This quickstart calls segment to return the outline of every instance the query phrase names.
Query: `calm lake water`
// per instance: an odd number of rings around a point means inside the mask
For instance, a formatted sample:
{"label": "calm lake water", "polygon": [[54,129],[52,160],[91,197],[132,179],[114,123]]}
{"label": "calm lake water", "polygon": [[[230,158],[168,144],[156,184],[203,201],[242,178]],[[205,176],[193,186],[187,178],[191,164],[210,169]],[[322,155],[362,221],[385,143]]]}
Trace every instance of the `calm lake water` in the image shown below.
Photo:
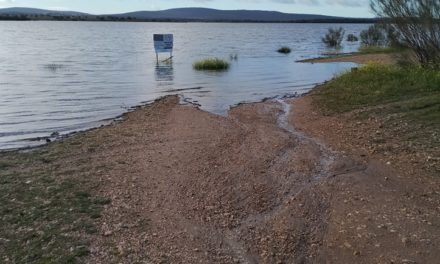
{"label": "calm lake water", "polygon": [[[258,101],[264,98],[304,93],[316,85],[355,65],[348,63],[314,64],[296,63],[297,60],[315,57],[328,51],[320,40],[330,26],[340,26],[323,24],[245,24],[201,23],[110,23],[88,22],[0,22],[0,149],[5,149],[37,145],[45,142],[31,139],[48,136],[55,132],[65,134],[98,126],[126,111],[131,107],[168,94],[179,94],[188,100],[200,104],[202,109],[224,115],[230,107],[240,102]],[[153,33],[173,33],[175,42],[174,58],[168,63],[156,63],[152,37]],[[213,56],[230,60],[230,54],[238,55],[238,60],[231,60],[231,69],[226,72],[198,72],[192,69],[192,63],[196,60]],[[369,25],[344,25],[347,33],[358,33]],[[277,54],[276,50],[284,45],[290,46],[293,52],[288,55]],[[358,48],[357,44],[344,43],[343,52],[353,51]],[[165,59],[167,54],[162,54],[160,59]]]}

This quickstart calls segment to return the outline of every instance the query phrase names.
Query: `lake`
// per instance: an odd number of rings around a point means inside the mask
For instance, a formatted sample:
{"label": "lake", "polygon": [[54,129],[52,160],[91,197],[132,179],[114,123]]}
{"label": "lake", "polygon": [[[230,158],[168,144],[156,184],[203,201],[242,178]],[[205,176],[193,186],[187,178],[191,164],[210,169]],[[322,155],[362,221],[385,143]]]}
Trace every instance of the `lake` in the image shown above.
{"label": "lake", "polygon": [[[357,33],[369,26],[361,24],[330,25],[326,24],[258,24],[206,23],[142,23],[90,22],[17,22],[1,21],[0,26],[0,150],[44,144],[44,139],[36,142],[34,138],[45,137],[54,133],[65,134],[103,125],[136,105],[147,103],[163,95],[178,94],[187,101],[200,104],[202,109],[224,115],[230,107],[241,102],[254,102],[269,97],[292,95],[305,93],[315,86],[354,66],[350,63],[309,64],[295,62],[302,59],[312,58],[328,52],[321,39],[329,27],[343,26],[347,33]],[[157,64],[153,46],[153,33],[174,33],[175,48],[172,61]],[[193,62],[208,57],[217,57],[231,60],[230,70],[223,72],[199,72],[192,69]],[[342,52],[356,51],[359,43],[344,43]],[[288,55],[279,54],[275,51],[283,45],[291,47],[292,53]],[[167,54],[160,54],[160,60],[166,59]],[[230,59],[230,55],[237,55],[237,60]]]}

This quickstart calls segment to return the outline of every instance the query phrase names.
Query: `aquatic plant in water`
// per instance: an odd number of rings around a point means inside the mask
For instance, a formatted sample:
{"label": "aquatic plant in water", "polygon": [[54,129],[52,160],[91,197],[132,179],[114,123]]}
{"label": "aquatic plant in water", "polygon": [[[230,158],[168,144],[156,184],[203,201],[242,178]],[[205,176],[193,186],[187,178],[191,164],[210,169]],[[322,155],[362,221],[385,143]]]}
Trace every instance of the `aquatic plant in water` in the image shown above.
{"label": "aquatic plant in water", "polygon": [[345,30],[341,27],[339,28],[329,28],[327,34],[322,38],[322,42],[326,44],[327,46],[332,48],[339,47],[340,47],[345,34]]}
{"label": "aquatic plant in water", "polygon": [[359,39],[356,35],[352,34],[348,34],[347,39],[348,42],[355,42],[359,41]]}
{"label": "aquatic plant in water", "polygon": [[228,62],[224,60],[217,58],[209,58],[203,60],[197,61],[193,64],[193,68],[196,70],[217,70],[215,71],[227,70],[229,67],[230,66]]}
{"label": "aquatic plant in water", "polygon": [[292,51],[291,50],[289,47],[284,46],[277,50],[279,53],[288,54]]}

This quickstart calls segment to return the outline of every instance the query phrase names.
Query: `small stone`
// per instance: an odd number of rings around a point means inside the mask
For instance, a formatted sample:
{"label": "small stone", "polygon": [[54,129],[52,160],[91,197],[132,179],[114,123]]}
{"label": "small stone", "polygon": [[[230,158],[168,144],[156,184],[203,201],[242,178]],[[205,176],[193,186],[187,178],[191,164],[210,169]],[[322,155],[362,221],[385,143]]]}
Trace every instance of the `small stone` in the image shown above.
{"label": "small stone", "polygon": [[352,247],[351,244],[347,243],[349,242],[344,242],[344,246],[347,248],[351,248]]}
{"label": "small stone", "polygon": [[403,244],[408,244],[409,243],[409,239],[405,237],[403,237],[401,241],[402,241]]}
{"label": "small stone", "polygon": [[354,251],[353,254],[355,256],[359,256],[360,255],[360,251]]}
{"label": "small stone", "polygon": [[104,236],[106,236],[107,237],[112,235],[112,231],[105,231]]}

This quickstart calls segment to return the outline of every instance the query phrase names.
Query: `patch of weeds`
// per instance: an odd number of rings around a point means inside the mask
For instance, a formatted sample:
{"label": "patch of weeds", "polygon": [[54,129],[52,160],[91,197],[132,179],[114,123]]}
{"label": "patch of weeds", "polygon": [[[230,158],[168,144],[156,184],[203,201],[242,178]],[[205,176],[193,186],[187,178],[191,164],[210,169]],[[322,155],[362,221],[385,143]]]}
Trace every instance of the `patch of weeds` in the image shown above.
{"label": "patch of weeds", "polygon": [[10,163],[6,161],[0,161],[0,170],[6,169],[11,166],[11,163]]}
{"label": "patch of weeds", "polygon": [[4,164],[0,172],[0,263],[79,263],[89,253],[87,236],[98,232],[94,224],[94,219],[99,217],[104,204],[109,204],[109,200],[91,195],[91,183],[77,171],[62,172],[47,164],[44,159],[55,160],[52,151],[39,151],[0,153],[0,164]]}
{"label": "patch of weeds", "polygon": [[[440,141],[436,131],[440,131],[440,72],[434,68],[423,68],[416,66],[403,67],[387,65],[371,64],[341,75],[314,90],[312,94],[314,102],[323,113],[329,115],[347,112],[355,113],[356,118],[366,119],[372,117],[376,118],[383,123],[383,129],[389,137],[385,138],[376,137],[374,144],[384,144],[388,142],[393,142],[401,147],[401,151],[411,151],[435,157],[439,155]],[[430,170],[435,170],[439,164],[432,160]]]}

